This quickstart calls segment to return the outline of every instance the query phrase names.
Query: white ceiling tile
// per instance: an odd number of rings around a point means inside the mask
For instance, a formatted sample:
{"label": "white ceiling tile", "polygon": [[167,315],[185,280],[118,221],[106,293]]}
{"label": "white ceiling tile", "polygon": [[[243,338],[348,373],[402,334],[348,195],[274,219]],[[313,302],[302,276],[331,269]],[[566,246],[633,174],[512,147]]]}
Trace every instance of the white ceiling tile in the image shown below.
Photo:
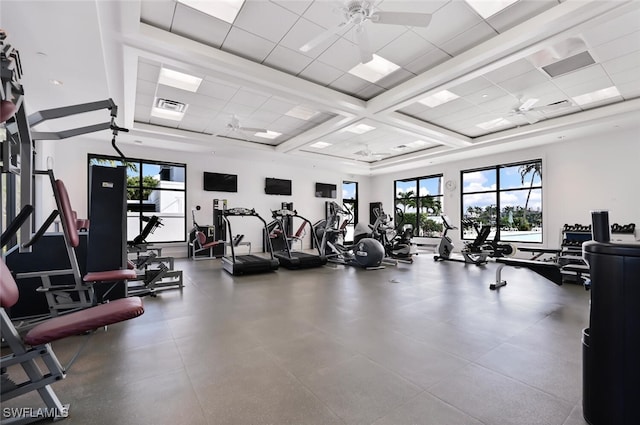
{"label": "white ceiling tile", "polygon": [[310,64],[313,59],[300,53],[299,51],[295,51],[279,45],[278,44],[265,60],[263,64],[267,65],[273,68],[295,75],[297,74]]}
{"label": "white ceiling tile", "polygon": [[431,21],[428,27],[424,28],[418,27],[413,27],[412,30],[429,41],[437,46],[457,36],[482,21],[482,20],[467,4],[462,1],[451,1],[434,13]]}
{"label": "white ceiling tile", "polygon": [[308,52],[300,52],[299,49],[301,47],[306,43],[312,40],[317,36],[325,31],[323,27],[303,18],[300,18],[283,38],[280,43],[280,45],[313,58],[317,57],[336,41],[338,40],[339,36],[334,34],[332,35],[326,40]]}
{"label": "white ceiling tile", "polygon": [[138,92],[136,95],[136,101],[135,99],[136,107],[139,106],[137,105],[143,106],[149,109],[149,111],[152,106],[154,101],[154,97],[153,95],[143,94]]}
{"label": "white ceiling tile", "polygon": [[459,98],[440,105],[434,108],[430,108],[416,115],[422,117],[427,117],[431,119],[444,116],[451,114],[455,114],[466,109],[473,108],[476,106],[474,105],[463,98]]}
{"label": "white ceiling tile", "polygon": [[624,15],[600,25],[588,28],[581,34],[590,47],[599,46],[631,33],[638,30],[638,26],[640,21],[640,9],[637,9]]}
{"label": "white ceiling tile", "polygon": [[157,125],[170,128],[178,128],[179,122],[180,121],[171,120],[160,118],[151,115],[150,120],[149,119],[150,124]]}
{"label": "white ceiling tile", "polygon": [[636,31],[629,34],[593,48],[590,51],[598,62],[605,62],[628,54],[640,50],[640,31]]}
{"label": "white ceiling tile", "polygon": [[407,31],[379,50],[377,54],[392,62],[393,62],[402,67],[411,63],[433,49],[433,45],[412,31]]}
{"label": "white ceiling tile", "polygon": [[616,86],[634,82],[638,83],[638,77],[640,74],[640,65],[639,67],[630,69],[620,72],[611,74],[610,77],[613,82]]}
{"label": "white ceiling tile", "polygon": [[159,98],[167,99],[182,102],[187,104],[192,103],[192,100],[196,93],[194,93],[179,89],[170,86],[162,85],[157,85],[156,96]]}
{"label": "white ceiling tile", "polygon": [[251,118],[269,124],[275,121],[282,116],[281,114],[275,113],[265,109],[266,108],[260,108],[251,115]]}
{"label": "white ceiling tile", "polygon": [[608,76],[601,65],[595,64],[552,79],[553,83],[562,90],[564,90],[570,87],[583,84],[593,80],[608,79]]}
{"label": "white ceiling tile", "polygon": [[223,111],[223,112],[230,115],[236,115],[242,117],[251,115],[256,109],[255,107],[228,102]]}
{"label": "white ceiling tile", "polygon": [[262,0],[260,1],[246,1],[240,11],[234,22],[234,26],[273,42],[278,43],[298,19],[298,15],[276,4]]}
{"label": "white ceiling tile", "polygon": [[521,59],[516,61],[488,73],[483,76],[494,83],[499,83],[534,70],[536,69],[527,59]]}
{"label": "white ceiling tile", "polygon": [[326,86],[336,79],[341,76],[344,72],[318,61],[314,61],[301,72],[299,76],[310,81]]}
{"label": "white ceiling tile", "polygon": [[370,84],[362,90],[356,94],[356,98],[357,97],[364,100],[369,100],[378,95],[386,91],[385,89],[375,84]]}
{"label": "white ceiling tile", "polygon": [[144,0],[140,2],[141,9],[140,14],[140,20],[145,23],[161,28],[168,31],[170,30],[174,13],[176,6],[176,2],[172,0],[166,0],[162,1],[154,0]]}
{"label": "white ceiling tile", "polygon": [[416,75],[402,68],[400,68],[389,75],[377,81],[376,80],[376,85],[380,86],[386,89],[389,89],[393,87],[414,77]]}
{"label": "white ceiling tile", "polygon": [[590,80],[584,83],[577,85],[573,85],[562,90],[565,93],[570,97],[574,97],[580,95],[607,88],[613,85],[611,79],[607,76],[600,79]]}
{"label": "white ceiling tile", "polygon": [[378,7],[379,10],[388,11],[422,13],[428,13],[432,14],[449,2],[451,0],[384,0]]}
{"label": "white ceiling tile", "polygon": [[[488,102],[482,103],[479,107],[483,110],[491,112],[495,112],[501,114],[508,112],[516,108],[520,105],[520,101],[515,97],[511,95],[506,95]],[[493,119],[488,117],[486,121]]]}
{"label": "white ceiling tile", "polygon": [[238,28],[232,27],[222,47],[222,50],[228,51],[242,57],[254,60],[261,63],[275,47],[274,43]]}
{"label": "white ceiling tile", "polygon": [[321,1],[316,1],[308,7],[303,16],[310,21],[325,28],[332,28],[342,22],[342,16],[339,10],[344,6],[344,2],[339,1],[335,1],[319,0]]}
{"label": "white ceiling tile", "polygon": [[354,44],[342,38],[337,41],[318,57],[318,61],[343,71],[347,72],[360,63],[360,59],[358,47]]}
{"label": "white ceiling tile", "polygon": [[497,35],[497,32],[487,24],[485,22],[481,22],[471,28],[463,33],[444,43],[439,46],[442,50],[454,56],[468,50]]}
{"label": "white ceiling tile", "polygon": [[171,31],[176,34],[204,43],[217,48],[221,46],[231,27],[232,26],[228,23],[181,4],[177,4],[172,26]]}
{"label": "white ceiling tile", "polygon": [[501,33],[541,13],[546,10],[558,5],[559,4],[557,0],[519,0],[502,11],[488,18],[487,21],[494,29]]}
{"label": "white ceiling tile", "polygon": [[198,93],[207,96],[222,100],[227,101],[233,97],[238,90],[238,88],[210,80],[209,78],[205,78],[202,82],[198,90]]}
{"label": "white ceiling tile", "polygon": [[145,62],[139,61],[138,66],[138,79],[147,81],[157,83],[161,67],[157,64],[152,64]]}
{"label": "white ceiling tile", "polygon": [[[400,36],[408,31],[407,27],[400,25],[392,25],[376,24],[368,21],[364,26],[369,42],[371,50],[374,54],[382,48]],[[355,32],[355,27],[352,26],[347,32],[343,34],[343,37],[357,45],[357,40]]]}
{"label": "white ceiling tile", "polygon": [[421,103],[417,102],[415,102],[402,108],[397,111],[408,115],[416,115],[427,110],[431,109],[431,108]]}
{"label": "white ceiling tile", "polygon": [[271,2],[279,5],[297,14],[298,15],[302,15],[306,10],[313,2],[313,0],[270,0]]}
{"label": "white ceiling tile", "polygon": [[254,108],[258,108],[267,101],[269,97],[261,95],[249,90],[245,89],[239,89],[230,101],[230,102],[253,107]]}
{"label": "white ceiling tile", "polygon": [[473,79],[450,88],[448,90],[459,96],[464,96],[479,92],[479,91],[487,89],[494,85],[484,77],[480,76]]}
{"label": "white ceiling tile", "polygon": [[154,82],[142,80],[137,80],[136,91],[138,93],[154,96],[155,96],[157,84]]}
{"label": "white ceiling tile", "polygon": [[283,115],[295,106],[297,105],[296,103],[277,98],[273,97],[268,100],[262,105],[261,109],[273,112],[279,114]]}
{"label": "white ceiling tile", "polygon": [[356,94],[371,84],[366,81],[347,73],[345,73],[340,77],[333,81],[329,86],[329,87],[342,92],[352,95]]}
{"label": "white ceiling tile", "polygon": [[445,62],[451,58],[451,56],[438,48],[434,48],[419,58],[408,64],[404,68],[415,74],[419,74],[440,64]]}
{"label": "white ceiling tile", "polygon": [[510,79],[500,82],[498,85],[507,91],[515,95],[519,95],[520,94],[529,87],[546,82],[548,79],[541,72],[537,70],[533,70]]}
{"label": "white ceiling tile", "polygon": [[613,74],[623,72],[635,68],[640,67],[640,50],[639,50],[623,56],[621,56],[603,63],[602,64],[603,67],[608,74]]}
{"label": "white ceiling tile", "polygon": [[[471,103],[479,105],[483,103],[489,102],[493,100],[504,96],[508,94],[505,90],[498,86],[491,85],[481,90],[463,97]],[[453,89],[449,90],[456,93]]]}
{"label": "white ceiling tile", "polygon": [[636,81],[631,82],[633,83],[616,84],[617,87],[622,96],[626,99],[630,99],[640,97],[640,84]]}
{"label": "white ceiling tile", "polygon": [[200,106],[205,107],[212,111],[218,111],[223,110],[227,102],[227,101],[222,100],[203,95],[198,95],[200,96],[195,96],[192,100],[191,104]]}
{"label": "white ceiling tile", "polygon": [[185,130],[202,133],[205,129],[209,123],[209,119],[198,116],[191,115],[187,114],[179,123],[178,128]]}
{"label": "white ceiling tile", "polygon": [[136,103],[135,107],[134,116],[134,121],[139,122],[149,122],[150,118],[151,107],[149,105],[145,105],[139,104]]}
{"label": "white ceiling tile", "polygon": [[567,95],[551,82],[546,82],[544,83],[532,86],[522,91],[522,101],[532,98],[538,99],[538,101],[533,107],[537,107],[546,105],[568,99]]}
{"label": "white ceiling tile", "polygon": [[601,101],[597,102],[594,102],[586,105],[582,105],[581,107],[584,111],[585,110],[591,109],[610,104],[618,103],[623,101],[624,99],[620,96],[616,96],[616,97],[605,99]]}
{"label": "white ceiling tile", "polygon": [[307,122],[293,117],[286,116],[282,116],[270,125],[270,130],[282,132],[287,132],[291,131],[303,126],[307,125]]}

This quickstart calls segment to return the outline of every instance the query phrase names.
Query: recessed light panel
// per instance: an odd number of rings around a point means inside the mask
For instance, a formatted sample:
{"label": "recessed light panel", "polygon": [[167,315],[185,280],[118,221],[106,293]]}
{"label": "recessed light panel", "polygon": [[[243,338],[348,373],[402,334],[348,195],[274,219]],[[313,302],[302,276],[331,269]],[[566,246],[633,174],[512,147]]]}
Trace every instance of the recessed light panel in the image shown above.
{"label": "recessed light panel", "polygon": [[348,127],[344,130],[355,134],[363,134],[367,132],[371,131],[375,129],[375,127],[364,124],[359,124]]}
{"label": "recessed light panel", "polygon": [[373,59],[365,64],[360,63],[351,69],[349,73],[372,83],[374,83],[386,76],[392,73],[401,67],[390,61],[375,54],[373,54]]}
{"label": "recessed light panel", "polygon": [[313,109],[300,105],[298,105],[288,111],[285,115],[296,118],[304,120],[309,120],[319,112]]}
{"label": "recessed light panel", "polygon": [[503,118],[498,118],[493,120],[492,120],[475,125],[481,129],[488,130],[504,126],[511,124],[511,122]]}
{"label": "recessed light panel", "polygon": [[459,96],[447,90],[443,90],[441,91],[419,100],[419,103],[423,104],[432,108],[436,107],[440,105],[459,98]]}
{"label": "recessed light panel", "polygon": [[618,90],[615,86],[612,86],[607,88],[588,93],[582,95],[576,96],[572,98],[574,102],[580,106],[596,102],[621,95]]}
{"label": "recessed light panel", "polygon": [[519,0],[465,0],[479,15],[486,19],[504,9]]}
{"label": "recessed light panel", "polygon": [[268,130],[265,132],[261,132],[255,133],[255,136],[268,139],[274,139],[280,136],[282,133],[277,132]]}
{"label": "recessed light panel", "polygon": [[308,146],[318,149],[323,149],[327,147],[332,145],[331,143],[320,141],[318,141]]}
{"label": "recessed light panel", "polygon": [[158,83],[161,84],[192,92],[196,92],[202,82],[202,78],[197,77],[184,73],[166,68],[162,68],[159,76]]}
{"label": "recessed light panel", "polygon": [[234,22],[245,0],[217,0],[213,1],[197,0],[177,0],[177,1],[206,14],[215,17],[231,24]]}

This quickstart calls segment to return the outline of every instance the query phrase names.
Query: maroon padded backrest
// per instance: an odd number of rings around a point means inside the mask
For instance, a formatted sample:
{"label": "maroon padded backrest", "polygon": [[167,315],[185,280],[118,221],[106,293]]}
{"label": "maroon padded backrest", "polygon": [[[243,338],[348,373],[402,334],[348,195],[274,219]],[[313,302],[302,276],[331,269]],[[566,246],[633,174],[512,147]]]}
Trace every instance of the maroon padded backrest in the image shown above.
{"label": "maroon padded backrest", "polygon": [[206,235],[202,232],[198,231],[197,233],[196,231],[196,236],[198,240],[198,242],[202,245],[204,245],[206,242]]}
{"label": "maroon padded backrest", "polygon": [[299,227],[294,236],[296,238],[300,238],[304,231],[305,227],[307,223],[304,220],[301,225]]}
{"label": "maroon padded backrest", "polygon": [[79,236],[73,211],[65,185],[61,180],[56,180],[56,190],[59,201],[60,209],[59,213],[63,222],[63,229],[70,243],[75,249],[79,244]]}
{"label": "maroon padded backrest", "polygon": [[16,304],[18,300],[19,294],[17,285],[11,274],[9,270],[2,259],[0,259],[0,306],[4,308],[9,308]]}

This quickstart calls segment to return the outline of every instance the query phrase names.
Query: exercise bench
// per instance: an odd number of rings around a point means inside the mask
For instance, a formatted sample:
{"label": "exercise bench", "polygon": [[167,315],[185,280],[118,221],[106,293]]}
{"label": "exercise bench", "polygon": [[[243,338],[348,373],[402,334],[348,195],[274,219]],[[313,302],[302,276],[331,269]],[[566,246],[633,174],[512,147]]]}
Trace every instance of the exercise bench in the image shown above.
{"label": "exercise bench", "polygon": [[524,259],[519,259],[504,257],[499,257],[494,259],[498,266],[496,273],[496,281],[490,284],[490,289],[494,290],[506,285],[507,284],[506,280],[503,280],[501,275],[504,266],[523,267],[527,268],[548,279],[557,285],[562,285],[563,281],[562,282],[561,266],[554,262],[539,261]]}
{"label": "exercise bench", "polygon": [[[0,358],[1,385],[0,391],[3,402],[36,390],[46,407],[10,409],[10,418],[5,418],[5,409],[0,424],[4,425],[15,424],[26,424],[41,420],[47,417],[55,420],[67,417],[69,405],[63,405],[50,385],[65,378],[67,372],[61,365],[51,347],[52,342],[71,336],[80,334],[140,316],[145,312],[140,297],[123,298],[71,313],[49,319],[38,324],[21,337],[5,310],[17,303],[19,296],[17,284],[3,260],[0,260],[0,314],[1,336],[11,352]],[[15,365],[20,365],[29,379],[16,383],[10,378],[8,368]],[[40,367],[42,362],[46,368],[44,373]],[[33,414],[40,411],[39,415]]]}

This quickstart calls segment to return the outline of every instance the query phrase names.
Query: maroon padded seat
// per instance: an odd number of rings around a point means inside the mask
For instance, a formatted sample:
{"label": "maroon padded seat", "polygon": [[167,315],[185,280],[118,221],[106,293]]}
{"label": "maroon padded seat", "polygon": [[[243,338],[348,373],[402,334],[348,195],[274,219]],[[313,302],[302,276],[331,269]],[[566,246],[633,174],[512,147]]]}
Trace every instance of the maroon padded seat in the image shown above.
{"label": "maroon padded seat", "polygon": [[131,297],[114,300],[108,303],[53,318],[33,328],[23,337],[24,343],[34,346],[52,342],[69,336],[81,334],[85,332],[140,316],[144,313],[141,297]]}
{"label": "maroon padded seat", "polygon": [[137,276],[135,270],[127,269],[118,269],[116,270],[105,271],[95,272],[90,272],[86,274],[83,278],[83,282],[104,282],[126,280],[134,280]]}
{"label": "maroon padded seat", "polygon": [[214,247],[221,243],[220,241],[212,241],[207,243],[206,240],[206,235],[202,232],[197,230],[196,235],[196,236],[200,245],[200,249],[203,250],[209,248]]}

